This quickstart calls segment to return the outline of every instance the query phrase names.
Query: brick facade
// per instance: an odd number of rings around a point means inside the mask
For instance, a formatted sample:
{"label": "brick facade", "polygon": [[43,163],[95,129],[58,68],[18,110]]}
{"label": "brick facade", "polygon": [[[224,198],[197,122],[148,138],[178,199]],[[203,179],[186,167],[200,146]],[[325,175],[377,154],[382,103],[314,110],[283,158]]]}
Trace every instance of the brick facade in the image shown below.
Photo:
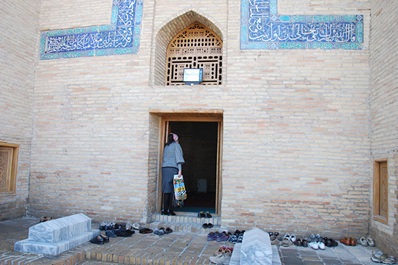
{"label": "brick facade", "polygon": [[[375,231],[385,231],[393,241],[394,223],[383,229],[371,220],[372,159],[388,156],[393,187],[396,183],[397,153],[397,135],[385,133],[377,120],[390,119],[389,131],[393,131],[396,103],[391,104],[391,111],[383,109],[374,94],[391,91],[391,99],[398,96],[393,81],[397,73],[392,59],[389,75],[378,66],[387,57],[379,57],[379,48],[387,41],[377,29],[384,28],[397,13],[397,4],[390,2],[394,9],[382,12],[374,19],[375,41],[370,41],[370,10],[383,8],[370,1],[300,1],[299,7],[287,0],[279,1],[279,13],[314,15],[360,14],[364,16],[364,42],[362,50],[240,50],[240,1],[144,1],[139,50],[137,54],[88,57],[38,61],[38,31],[43,30],[109,24],[110,1],[76,1],[66,6],[59,1],[42,0],[39,20],[38,3],[33,8],[23,7],[31,20],[31,32],[25,37],[17,36],[26,47],[22,49],[28,56],[10,64],[22,70],[11,71],[10,85],[2,81],[1,88],[10,90],[5,98],[0,96],[0,108],[5,109],[7,98],[18,99],[22,113],[16,111],[0,117],[10,124],[10,130],[1,128],[0,140],[20,143],[26,148],[21,152],[17,194],[26,201],[28,195],[26,182],[30,181],[28,214],[60,216],[82,212],[97,221],[109,219],[149,221],[157,208],[157,201],[161,124],[161,112],[222,112],[222,141],[220,185],[220,213],[223,227],[231,229],[257,227],[273,231],[294,232],[298,235],[317,233],[334,237],[367,235],[370,223]],[[223,39],[223,84],[219,86],[163,86],[165,49],[167,42],[186,26],[198,19]],[[5,44],[13,55],[22,52],[10,42]],[[24,28],[27,21],[14,21],[9,27]],[[395,221],[396,208],[391,205],[391,222]],[[384,78],[391,84],[386,87],[379,80]],[[12,6],[5,5],[6,10],[16,12]],[[15,83],[24,93],[14,91]],[[16,198],[7,196],[7,200],[14,203]],[[373,110],[381,114],[374,120]]]}
{"label": "brick facade", "polygon": [[[371,9],[372,15],[371,48],[370,61],[372,76],[372,80],[370,92],[370,102],[371,124],[370,137],[371,135],[371,160],[387,160],[389,177],[388,184],[389,195],[388,196],[388,220],[387,224],[371,219],[371,234],[374,236],[380,247],[387,250],[392,253],[398,253],[398,249],[397,245],[398,239],[396,235],[397,230],[398,206],[397,194],[398,174],[398,103],[398,85],[397,79],[398,51],[397,47],[398,31],[396,28],[397,23],[393,22],[398,10],[398,2],[394,1],[372,1]],[[386,32],[391,32],[390,37],[384,39],[383,34]]]}

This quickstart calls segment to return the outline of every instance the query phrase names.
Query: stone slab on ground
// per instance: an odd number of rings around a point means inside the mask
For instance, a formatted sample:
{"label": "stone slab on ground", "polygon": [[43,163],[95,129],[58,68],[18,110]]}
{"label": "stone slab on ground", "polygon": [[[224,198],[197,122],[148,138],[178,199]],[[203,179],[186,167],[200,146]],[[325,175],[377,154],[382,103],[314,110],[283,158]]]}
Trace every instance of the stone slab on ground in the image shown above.
{"label": "stone slab on ground", "polygon": [[91,219],[83,214],[77,214],[37,224],[33,226],[29,227],[29,235],[27,239],[16,242],[13,249],[18,252],[50,255],[54,256],[85,243],[100,234],[100,230],[91,228]]}

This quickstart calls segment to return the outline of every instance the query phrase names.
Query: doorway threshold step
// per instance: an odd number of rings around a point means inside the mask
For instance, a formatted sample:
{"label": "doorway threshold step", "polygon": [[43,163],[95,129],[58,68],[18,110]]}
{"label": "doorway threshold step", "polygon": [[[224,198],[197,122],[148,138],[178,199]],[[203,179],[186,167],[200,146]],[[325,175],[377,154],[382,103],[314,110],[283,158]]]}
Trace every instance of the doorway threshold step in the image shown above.
{"label": "doorway threshold step", "polygon": [[[169,227],[175,231],[189,232],[203,234],[207,234],[213,231],[220,231],[222,230],[220,226],[221,222],[220,217],[216,216],[209,218],[199,218],[195,215],[184,213],[179,213],[175,216],[170,216],[162,215],[157,213],[152,216],[152,221],[150,224],[150,229],[158,229],[162,227],[165,228]],[[203,228],[203,224],[208,224],[210,223],[214,226],[211,228]]]}

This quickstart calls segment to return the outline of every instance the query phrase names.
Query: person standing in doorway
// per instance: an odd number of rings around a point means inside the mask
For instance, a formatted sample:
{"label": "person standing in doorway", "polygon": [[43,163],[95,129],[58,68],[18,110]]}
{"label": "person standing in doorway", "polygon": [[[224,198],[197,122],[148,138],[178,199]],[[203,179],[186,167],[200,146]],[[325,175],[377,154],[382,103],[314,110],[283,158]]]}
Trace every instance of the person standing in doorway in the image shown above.
{"label": "person standing in doorway", "polygon": [[183,156],[183,152],[178,140],[179,139],[178,134],[170,133],[166,144],[164,148],[162,168],[162,187],[163,201],[163,205],[161,213],[163,215],[176,215],[173,210],[174,196],[174,187],[173,183],[174,175],[182,176],[182,166],[185,162]]}

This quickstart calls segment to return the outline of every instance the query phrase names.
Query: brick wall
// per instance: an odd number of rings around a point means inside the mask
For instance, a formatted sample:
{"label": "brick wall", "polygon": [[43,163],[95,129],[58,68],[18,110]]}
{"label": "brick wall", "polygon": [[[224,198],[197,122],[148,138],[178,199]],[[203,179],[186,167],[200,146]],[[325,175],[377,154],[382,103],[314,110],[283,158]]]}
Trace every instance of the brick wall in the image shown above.
{"label": "brick wall", "polygon": [[[135,55],[92,57],[39,61],[36,68],[36,81],[34,99],[34,132],[32,146],[29,213],[36,216],[45,215],[59,216],[82,212],[98,221],[108,219],[148,221],[155,208],[158,166],[160,125],[158,116],[150,114],[150,110],[223,110],[223,123],[221,209],[222,225],[230,229],[257,227],[272,231],[291,232],[302,235],[312,232],[330,236],[360,236],[367,233],[370,214],[370,201],[371,171],[369,129],[369,15],[370,1],[342,1],[334,4],[329,1],[310,1],[302,8],[302,14],[363,14],[365,18],[365,38],[364,49],[359,51],[331,50],[240,50],[240,1],[178,1],[144,1],[140,51]],[[161,37],[166,36],[167,30],[178,32],[178,18],[190,19],[185,13],[191,10],[203,17],[221,34],[224,42],[223,85],[212,87],[200,86],[166,87],[160,85],[156,64],[161,62],[159,47],[166,45]],[[43,0],[40,30],[72,27],[78,25],[94,25],[106,20],[102,8],[110,9],[109,2],[101,1],[100,19],[76,2],[70,9],[79,12],[65,12],[60,1]],[[296,9],[286,1],[281,1],[281,10],[291,13]],[[86,0],[82,6],[91,5]]]}
{"label": "brick wall", "polygon": [[397,195],[398,173],[398,90],[397,82],[398,70],[398,47],[397,45],[398,33],[396,29],[398,15],[398,2],[391,0],[389,1],[372,1],[372,24],[371,47],[372,47],[370,59],[372,78],[370,98],[371,114],[371,152],[373,160],[386,159],[388,164],[389,185],[388,212],[388,223],[384,224],[374,220],[371,223],[371,230],[377,244],[390,254],[397,255],[398,251],[397,242],[398,242],[397,231],[398,206]]}
{"label": "brick wall", "polygon": [[33,123],[32,109],[32,95],[34,88],[34,68],[37,60],[38,28],[40,1],[36,0],[31,1],[2,1],[0,4],[0,29],[0,81],[0,142],[4,142],[19,145],[19,157],[17,173],[16,190],[15,194],[4,193],[0,193],[0,220],[11,218],[20,217],[25,214],[28,195],[28,191],[30,162],[30,151]]}

